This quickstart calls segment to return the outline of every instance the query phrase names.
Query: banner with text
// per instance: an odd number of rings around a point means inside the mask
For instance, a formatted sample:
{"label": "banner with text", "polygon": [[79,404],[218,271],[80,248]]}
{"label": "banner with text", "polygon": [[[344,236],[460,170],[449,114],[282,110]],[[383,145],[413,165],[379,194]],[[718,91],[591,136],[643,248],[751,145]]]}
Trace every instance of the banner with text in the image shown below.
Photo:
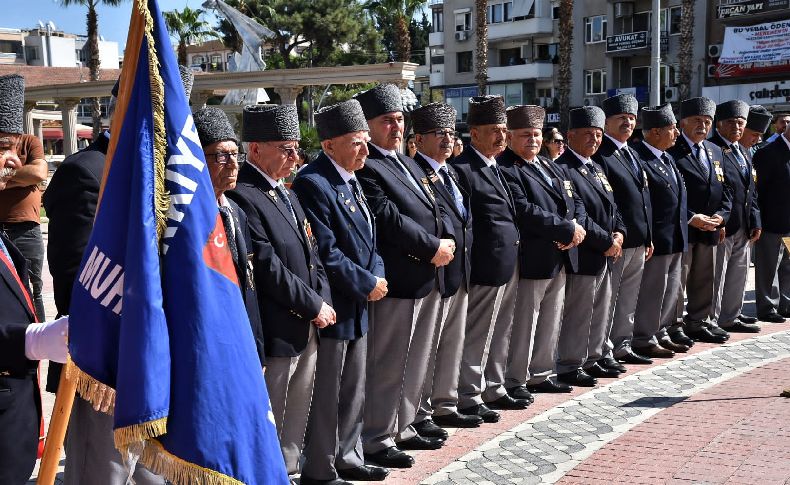
{"label": "banner with text", "polygon": [[756,62],[776,62],[790,59],[790,20],[783,20],[748,26],[742,26],[726,27],[722,53],[719,64],[742,64]]}

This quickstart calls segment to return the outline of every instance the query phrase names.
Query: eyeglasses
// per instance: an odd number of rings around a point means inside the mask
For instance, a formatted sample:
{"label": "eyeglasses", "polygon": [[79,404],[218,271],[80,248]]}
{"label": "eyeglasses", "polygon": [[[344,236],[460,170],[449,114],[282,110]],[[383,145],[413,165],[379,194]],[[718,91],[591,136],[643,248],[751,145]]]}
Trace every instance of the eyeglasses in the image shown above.
{"label": "eyeglasses", "polygon": [[300,149],[297,147],[293,147],[277,146],[278,149],[284,153],[287,158],[290,158],[295,157],[299,155]]}
{"label": "eyeglasses", "polygon": [[435,130],[437,131],[429,132],[429,133],[437,137],[438,138],[443,138],[449,136],[451,139],[455,139],[459,137],[459,133],[455,131],[451,130]]}
{"label": "eyeglasses", "polygon": [[552,143],[560,145],[564,145],[565,142],[564,139],[553,139],[555,140],[551,140],[551,144]]}
{"label": "eyeglasses", "polygon": [[215,152],[213,153],[205,153],[205,157],[213,156],[215,159],[217,164],[223,165],[228,163],[232,161],[240,161],[240,156],[242,162],[244,154],[237,152]]}

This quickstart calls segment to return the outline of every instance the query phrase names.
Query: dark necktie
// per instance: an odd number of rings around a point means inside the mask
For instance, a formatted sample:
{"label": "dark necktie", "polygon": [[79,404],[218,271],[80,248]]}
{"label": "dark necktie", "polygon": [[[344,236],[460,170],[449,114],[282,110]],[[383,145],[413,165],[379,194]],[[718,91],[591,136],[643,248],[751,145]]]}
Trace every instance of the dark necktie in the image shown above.
{"label": "dark necktie", "polygon": [[456,207],[458,211],[461,215],[464,220],[466,219],[466,212],[463,203],[463,199],[459,192],[455,188],[454,183],[451,178],[449,174],[448,168],[446,166],[442,166],[439,171],[440,176],[441,175],[444,185],[448,192],[455,202]]}
{"label": "dark necktie", "polygon": [[705,149],[699,144],[694,144],[695,155],[697,160],[702,170],[704,176],[707,180],[710,175],[710,167],[707,158]]}
{"label": "dark necktie", "polygon": [[675,184],[678,182],[671,164],[669,160],[669,159],[665,153],[662,153],[661,157],[660,158],[662,162],[669,174],[671,179],[672,179]]}
{"label": "dark necktie", "polygon": [[584,163],[591,172],[593,178],[599,187],[603,189],[603,183],[599,174],[594,164],[590,162],[591,163]]}
{"label": "dark necktie", "polygon": [[530,166],[532,166],[546,182],[549,186],[553,187],[552,180],[548,174],[543,167],[540,161],[536,159],[532,162],[528,162]]}
{"label": "dark necktie", "polygon": [[739,145],[733,144],[732,143],[731,148],[735,156],[741,170],[741,172],[744,176],[748,176],[748,166],[744,157],[740,149]]}
{"label": "dark necktie", "polygon": [[220,206],[219,209],[220,215],[222,219],[226,234],[229,248],[233,256],[234,262],[239,263],[239,256],[235,232],[234,228],[235,226],[232,222],[233,215],[230,207],[224,206]]}
{"label": "dark necktie", "polygon": [[297,228],[299,227],[298,220],[295,213],[293,206],[288,196],[287,191],[283,185],[278,184],[275,188],[282,202],[285,204],[289,211]]}
{"label": "dark necktie", "polygon": [[409,181],[418,192],[422,194],[422,190],[417,182],[411,173],[401,161],[395,156],[390,155],[386,155],[386,158],[394,163]]}
{"label": "dark necktie", "polygon": [[624,145],[621,149],[621,151],[626,160],[631,164],[632,171],[637,178],[640,178],[641,170],[635,158],[632,154],[628,146]]}
{"label": "dark necktie", "polygon": [[367,206],[364,200],[362,193],[359,188],[357,180],[355,178],[351,178],[348,182],[350,186],[357,205],[360,211],[368,224],[369,228],[371,228],[371,220],[369,212],[368,214]]}

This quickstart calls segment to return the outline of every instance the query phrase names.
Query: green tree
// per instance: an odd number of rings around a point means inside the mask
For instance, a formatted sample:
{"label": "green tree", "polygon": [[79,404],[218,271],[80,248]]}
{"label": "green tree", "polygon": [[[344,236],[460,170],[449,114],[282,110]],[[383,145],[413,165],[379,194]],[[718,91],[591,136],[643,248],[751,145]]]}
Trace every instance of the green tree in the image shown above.
{"label": "green tree", "polygon": [[[60,4],[65,7],[76,5],[87,7],[87,15],[86,19],[88,42],[88,62],[90,81],[98,81],[100,76],[99,37],[98,16],[96,8],[99,4],[110,6],[118,6],[125,0],[60,0]],[[101,134],[101,111],[100,98],[93,98],[92,105],[93,140]]]}
{"label": "green tree", "polygon": [[558,89],[560,120],[560,128],[563,132],[567,131],[569,120],[569,102],[571,82],[572,81],[571,60],[573,36],[573,0],[561,0],[559,6],[559,34]]}
{"label": "green tree", "polygon": [[375,18],[379,29],[387,28],[391,35],[388,49],[395,52],[395,61],[411,61],[412,49],[412,42],[410,28],[414,15],[425,4],[424,0],[369,0],[363,5]]}
{"label": "green tree", "polygon": [[220,34],[213,29],[208,22],[202,19],[204,12],[202,9],[191,9],[186,5],[182,11],[174,10],[164,12],[164,17],[167,29],[169,33],[178,43],[177,51],[179,64],[183,65],[187,65],[187,46],[205,41],[209,38],[221,38]]}

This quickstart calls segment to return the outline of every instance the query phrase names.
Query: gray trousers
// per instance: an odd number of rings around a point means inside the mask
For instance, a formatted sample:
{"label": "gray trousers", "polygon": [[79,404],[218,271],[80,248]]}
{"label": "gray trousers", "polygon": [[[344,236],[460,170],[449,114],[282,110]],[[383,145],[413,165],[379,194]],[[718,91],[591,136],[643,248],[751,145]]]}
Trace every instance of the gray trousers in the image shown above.
{"label": "gray trousers", "polygon": [[264,375],[277,431],[288,474],[293,475],[298,473],[298,464],[302,451],[312,397],[317,356],[317,331],[311,323],[307,347],[300,355],[293,357],[268,357],[266,361],[266,371]]}
{"label": "gray trousers", "polygon": [[426,383],[429,379],[429,366],[426,364],[436,357],[436,345],[440,330],[442,307],[442,299],[438,290],[434,290],[427,296],[420,301],[416,321],[409,348],[400,403],[397,416],[396,442],[418,436],[412,425],[416,421],[420,408]]}
{"label": "gray trousers", "polygon": [[642,280],[643,271],[645,266],[645,245],[640,247],[623,249],[623,255],[612,263],[612,276],[611,321],[605,348],[604,356],[611,357],[622,357],[630,348],[634,330],[635,313]]}
{"label": "gray trousers", "polygon": [[311,408],[308,426],[308,434],[304,452],[305,458],[301,475],[320,480],[332,480],[337,478],[336,469],[345,469],[358,467],[364,464],[361,438],[363,410],[365,402],[365,370],[368,341],[366,335],[358,339],[350,341],[327,338],[322,338],[318,350],[313,400],[317,404]]}
{"label": "gray trousers", "polygon": [[711,322],[710,318],[712,314],[716,291],[714,283],[717,246],[712,246],[701,243],[691,243],[683,257],[682,262],[681,288],[679,292],[678,317],[682,312],[682,298],[685,290],[686,298],[686,313],[683,317],[684,324],[689,328],[695,330],[707,325]]}
{"label": "gray trousers", "polygon": [[783,235],[764,231],[755,244],[755,290],[757,315],[762,316],[775,311],[790,312],[790,254],[782,242]]}
{"label": "gray trousers", "polygon": [[565,300],[568,304],[564,305],[563,320],[560,332],[557,349],[557,365],[556,369],[558,374],[574,371],[589,364],[595,353],[595,348],[600,352],[603,344],[605,328],[609,311],[611,285],[610,272],[608,265],[598,276],[572,274],[568,275],[566,285]]}
{"label": "gray trousers", "polygon": [[493,400],[504,395],[504,375],[512,326],[514,308],[519,278],[518,265],[516,265],[512,277],[505,285],[498,287],[470,285],[466,331],[460,369],[458,392],[459,396],[458,408],[465,408]]}
{"label": "gray trousers", "polygon": [[[412,348],[412,338],[419,324],[420,335],[430,334],[435,328],[435,319],[440,299],[438,291],[434,290],[426,298],[416,299],[385,298],[370,305],[369,348],[367,358],[367,372],[366,399],[362,437],[365,453],[373,453],[395,446],[394,440],[400,426],[398,419],[400,404],[405,391],[413,401],[414,416],[420,400],[425,373],[424,364],[429,353],[431,342],[420,341]],[[422,369],[415,369],[415,363],[407,370],[410,350],[426,355],[422,362]],[[410,425],[410,420],[404,427]]]}
{"label": "gray trousers", "polygon": [[514,388],[528,384],[532,385],[541,383],[553,374],[556,360],[556,349],[562,321],[565,294],[566,276],[564,269],[553,278],[537,280],[523,279],[519,281],[514,317],[505,383],[505,388]]}
{"label": "gray trousers", "polygon": [[657,344],[657,338],[661,338],[666,335],[669,328],[676,323],[676,317],[678,297],[681,293],[682,252],[665,255],[653,255],[651,259],[645,262],[640,290],[635,311],[633,338],[631,344],[635,348],[647,346],[651,344]]}
{"label": "gray trousers", "polygon": [[[94,410],[90,403],[77,396],[74,401],[65,443],[66,454],[63,483],[67,485],[125,485],[128,473],[122,461],[119,451],[115,448],[113,430],[113,417]],[[154,474],[138,463],[133,478],[137,485],[162,485],[166,483],[164,478]]]}
{"label": "gray trousers", "polygon": [[727,236],[723,244],[718,247],[717,251],[715,281],[715,286],[717,290],[712,319],[721,327],[725,329],[733,325],[737,317],[741,314],[747,277],[749,250],[750,245],[748,236],[745,230],[741,229],[734,234]]}
{"label": "gray trousers", "polygon": [[415,422],[420,422],[434,415],[445,415],[457,412],[458,394],[458,382],[460,370],[460,364],[463,351],[468,305],[468,292],[463,284],[456,294],[442,300],[440,310],[437,318],[439,322],[437,326],[437,345],[426,365],[427,371],[420,408]]}

